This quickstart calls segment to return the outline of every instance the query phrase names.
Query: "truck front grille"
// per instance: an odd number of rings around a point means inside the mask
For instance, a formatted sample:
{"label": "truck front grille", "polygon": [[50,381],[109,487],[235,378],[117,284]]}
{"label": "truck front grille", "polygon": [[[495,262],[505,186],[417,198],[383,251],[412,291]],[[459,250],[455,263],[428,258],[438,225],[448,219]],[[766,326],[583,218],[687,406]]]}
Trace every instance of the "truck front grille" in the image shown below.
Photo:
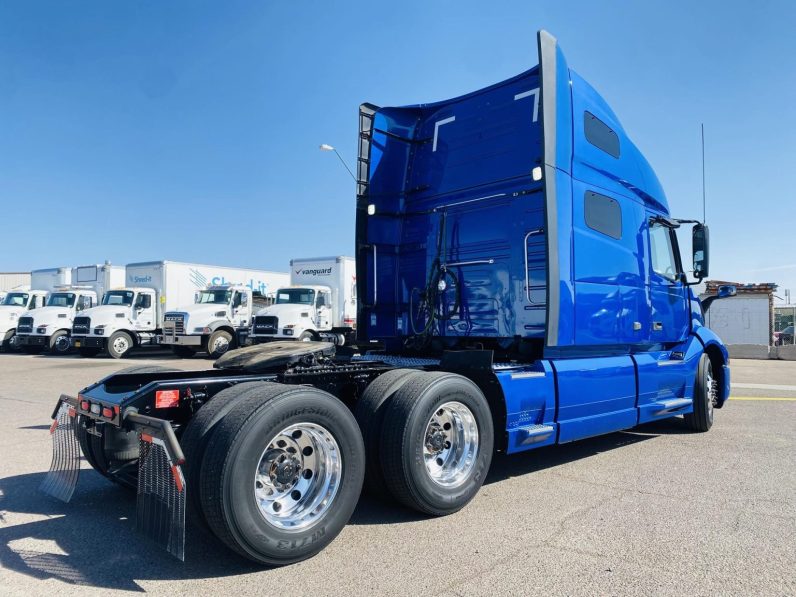
{"label": "truck front grille", "polygon": [[34,321],[32,317],[27,316],[19,317],[17,328],[17,333],[24,334],[32,334],[33,330],[33,325]]}
{"label": "truck front grille", "polygon": [[278,330],[278,318],[274,316],[256,316],[254,319],[254,334],[276,334]]}
{"label": "truck front grille", "polygon": [[183,314],[167,313],[164,317],[163,333],[169,335],[184,335],[184,328],[185,323]]}
{"label": "truck front grille", "polygon": [[72,333],[75,334],[85,335],[89,334],[91,321],[89,317],[82,316],[74,317],[73,324]]}

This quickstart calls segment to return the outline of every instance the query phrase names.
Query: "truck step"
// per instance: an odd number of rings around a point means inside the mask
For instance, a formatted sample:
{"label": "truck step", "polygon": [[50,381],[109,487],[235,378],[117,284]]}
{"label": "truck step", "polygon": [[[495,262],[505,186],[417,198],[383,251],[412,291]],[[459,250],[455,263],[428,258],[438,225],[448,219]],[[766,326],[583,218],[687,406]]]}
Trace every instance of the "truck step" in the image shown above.
{"label": "truck step", "polygon": [[653,415],[658,416],[669,413],[672,413],[688,407],[693,403],[691,399],[684,398],[682,399],[673,399],[656,402],[655,404],[658,409]]}
{"label": "truck step", "polygon": [[553,434],[555,430],[552,425],[537,424],[519,428],[517,431],[520,437],[518,445],[527,445],[544,441],[548,439]]}

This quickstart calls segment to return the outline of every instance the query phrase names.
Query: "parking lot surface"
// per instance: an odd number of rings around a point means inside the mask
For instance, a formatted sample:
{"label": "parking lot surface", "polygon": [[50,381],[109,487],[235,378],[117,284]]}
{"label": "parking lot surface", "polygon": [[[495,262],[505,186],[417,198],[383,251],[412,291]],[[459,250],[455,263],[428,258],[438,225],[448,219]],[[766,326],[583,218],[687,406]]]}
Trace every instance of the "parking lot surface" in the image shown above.
{"label": "parking lot surface", "polygon": [[363,496],[349,525],[325,551],[308,561],[281,569],[262,569],[238,557],[198,530],[189,529],[185,563],[179,562],[134,532],[135,496],[85,467],[70,505],[40,495],[37,490],[50,464],[49,416],[60,392],[72,393],[114,370],[138,364],[160,364],[198,370],[211,364],[202,358],[175,362],[164,355],[123,361],[0,354],[0,593],[25,595],[145,591],[174,594],[350,595],[605,594],[698,594],[779,595],[796,593],[796,384],[796,362],[733,360],[733,398],[717,415],[709,434],[689,433],[681,420],[666,421],[563,446],[546,448],[511,457],[497,457],[485,486],[469,506],[453,516],[435,519]]}

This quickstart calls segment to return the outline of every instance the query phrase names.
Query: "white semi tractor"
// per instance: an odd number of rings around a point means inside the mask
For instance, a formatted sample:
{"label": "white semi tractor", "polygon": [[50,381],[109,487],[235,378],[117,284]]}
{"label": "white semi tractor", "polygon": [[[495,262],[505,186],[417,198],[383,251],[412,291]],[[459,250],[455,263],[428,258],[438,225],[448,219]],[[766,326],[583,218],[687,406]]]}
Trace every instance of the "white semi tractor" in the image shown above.
{"label": "white semi tractor", "polygon": [[240,343],[242,337],[248,333],[254,311],[273,300],[276,289],[288,284],[290,276],[286,273],[212,266],[181,264],[172,264],[188,268],[192,285],[190,299],[185,295],[174,301],[168,299],[169,308],[164,310],[161,332],[158,336],[158,343],[171,347],[176,356],[189,357],[198,352],[206,352],[211,358],[217,358]]}
{"label": "white semi tractor", "polygon": [[[76,267],[71,270],[67,283],[55,285],[49,294],[45,306],[32,310],[18,318],[16,333],[16,345],[26,352],[33,353],[45,350],[55,354],[65,354],[71,349],[70,337],[74,316],[96,305],[99,299],[107,289],[123,284],[125,267],[112,265],[107,263]],[[67,276],[59,273],[53,273],[50,280],[59,282]]]}
{"label": "white semi tractor", "polygon": [[291,259],[290,286],[278,289],[274,304],[257,311],[248,337],[253,344],[274,340],[298,340],[303,341],[324,340],[343,345],[355,328],[357,307],[356,300],[356,275],[355,260],[351,257],[338,256],[300,259]]}

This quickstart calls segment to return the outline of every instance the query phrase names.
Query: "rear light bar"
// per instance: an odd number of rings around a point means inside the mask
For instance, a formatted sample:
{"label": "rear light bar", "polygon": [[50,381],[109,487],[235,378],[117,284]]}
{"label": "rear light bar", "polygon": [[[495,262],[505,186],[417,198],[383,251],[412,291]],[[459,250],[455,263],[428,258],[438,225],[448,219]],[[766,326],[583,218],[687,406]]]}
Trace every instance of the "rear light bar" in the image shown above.
{"label": "rear light bar", "polygon": [[78,400],[79,412],[82,414],[91,416],[93,418],[103,419],[112,422],[117,422],[120,412],[120,407],[117,405],[107,406],[98,402],[94,402],[81,395]]}

